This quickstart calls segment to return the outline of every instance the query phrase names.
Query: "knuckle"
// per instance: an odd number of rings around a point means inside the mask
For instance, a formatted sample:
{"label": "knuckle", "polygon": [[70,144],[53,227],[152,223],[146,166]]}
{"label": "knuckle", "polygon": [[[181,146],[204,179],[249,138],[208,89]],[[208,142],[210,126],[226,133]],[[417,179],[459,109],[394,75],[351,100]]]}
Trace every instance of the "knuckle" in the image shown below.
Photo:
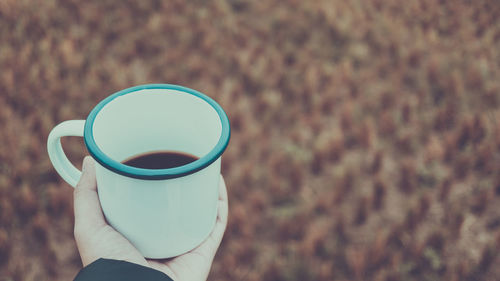
{"label": "knuckle", "polygon": [[75,192],[79,192],[78,191],[83,189],[84,185],[84,182],[82,180],[81,178],[81,180],[77,182],[75,189]]}
{"label": "knuckle", "polygon": [[79,181],[74,189],[74,192],[73,192],[75,196],[81,193],[82,189],[81,184]]}
{"label": "knuckle", "polygon": [[78,183],[76,187],[74,190],[73,194],[75,198],[84,196],[84,194],[88,193],[88,189],[87,191],[84,187],[83,189]]}

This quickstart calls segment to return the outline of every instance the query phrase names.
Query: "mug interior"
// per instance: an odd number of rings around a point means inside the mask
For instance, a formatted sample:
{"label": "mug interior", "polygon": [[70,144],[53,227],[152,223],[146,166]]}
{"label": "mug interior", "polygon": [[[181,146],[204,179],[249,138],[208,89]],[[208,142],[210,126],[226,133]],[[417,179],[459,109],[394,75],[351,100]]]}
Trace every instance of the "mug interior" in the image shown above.
{"label": "mug interior", "polygon": [[154,151],[175,151],[189,153],[200,158],[206,155],[217,145],[222,133],[222,123],[218,113],[212,106],[200,97],[174,89],[154,88],[156,89],[141,89],[115,98],[104,106],[96,115],[92,128],[94,141],[98,148],[107,156],[115,161],[119,162],[136,155]]}

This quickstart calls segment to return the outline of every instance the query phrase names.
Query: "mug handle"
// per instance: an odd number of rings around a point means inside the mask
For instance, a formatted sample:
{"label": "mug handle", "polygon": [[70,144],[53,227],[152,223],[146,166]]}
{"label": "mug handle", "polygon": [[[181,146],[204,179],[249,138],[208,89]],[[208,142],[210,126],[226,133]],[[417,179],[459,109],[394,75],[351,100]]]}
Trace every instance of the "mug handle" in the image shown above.
{"label": "mug handle", "polygon": [[65,154],[62,147],[60,138],[66,136],[76,136],[83,137],[85,120],[70,120],[68,121],[64,121],[53,128],[48,137],[47,144],[48,155],[55,169],[64,180],[73,187],[75,187],[81,176],[82,172],[75,167],[69,160]]}

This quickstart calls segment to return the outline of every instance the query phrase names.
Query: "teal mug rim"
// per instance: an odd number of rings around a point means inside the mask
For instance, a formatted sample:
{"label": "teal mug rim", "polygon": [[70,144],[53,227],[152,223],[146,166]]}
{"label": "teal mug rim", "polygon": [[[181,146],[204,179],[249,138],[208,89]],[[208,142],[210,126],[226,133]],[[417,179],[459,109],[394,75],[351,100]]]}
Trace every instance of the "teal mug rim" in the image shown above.
{"label": "teal mug rim", "polygon": [[[90,113],[85,122],[84,131],[84,142],[91,156],[100,164],[104,167],[112,171],[125,176],[139,179],[158,180],[177,178],[194,173],[208,166],[218,159],[225,150],[229,142],[230,136],[230,124],[226,113],[216,101],[204,94],[195,90],[182,86],[171,84],[146,84],[132,87],[119,91],[109,96],[96,105]],[[193,95],[202,99],[215,109],[220,119],[222,127],[221,135],[217,143],[208,153],[197,160],[185,165],[173,168],[163,169],[145,169],[128,166],[113,159],[104,153],[97,145],[94,139],[93,126],[96,117],[101,110],[109,103],[118,97],[146,89],[168,89],[182,92]]]}

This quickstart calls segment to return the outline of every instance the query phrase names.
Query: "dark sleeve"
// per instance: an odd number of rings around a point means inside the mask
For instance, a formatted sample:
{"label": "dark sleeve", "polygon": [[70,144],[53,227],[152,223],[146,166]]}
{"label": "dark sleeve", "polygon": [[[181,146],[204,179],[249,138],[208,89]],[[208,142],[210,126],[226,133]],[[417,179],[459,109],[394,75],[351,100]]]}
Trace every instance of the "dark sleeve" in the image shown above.
{"label": "dark sleeve", "polygon": [[85,267],[78,273],[74,280],[75,281],[142,281],[173,281],[172,279],[162,272],[140,265],[124,261],[107,259],[101,258]]}

